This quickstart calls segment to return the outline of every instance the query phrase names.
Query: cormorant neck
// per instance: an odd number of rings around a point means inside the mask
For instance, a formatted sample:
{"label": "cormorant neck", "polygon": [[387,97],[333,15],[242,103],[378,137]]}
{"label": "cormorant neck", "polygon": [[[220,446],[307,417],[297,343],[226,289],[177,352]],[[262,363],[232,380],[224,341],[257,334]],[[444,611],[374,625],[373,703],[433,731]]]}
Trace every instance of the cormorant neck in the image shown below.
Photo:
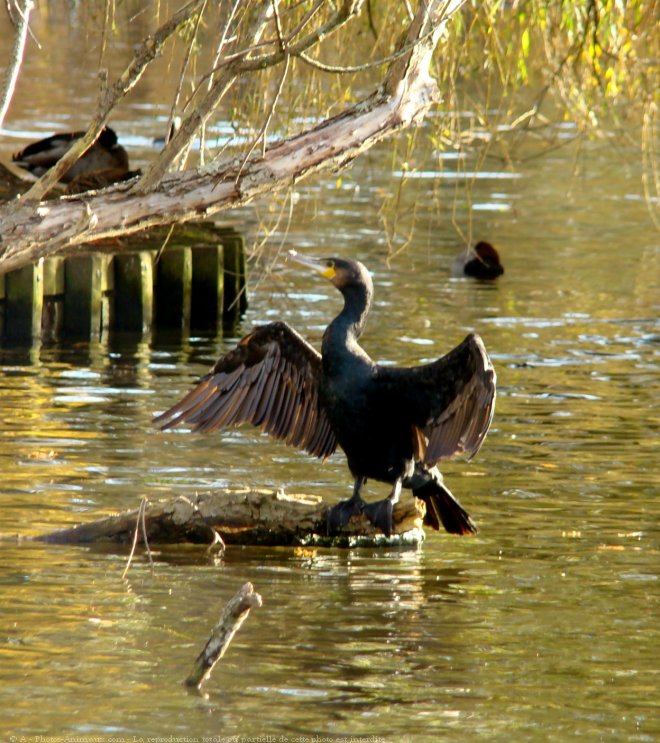
{"label": "cormorant neck", "polygon": [[346,286],[340,289],[344,298],[344,306],[341,312],[330,324],[324,334],[323,341],[324,349],[328,343],[334,345],[339,341],[344,345],[349,345],[361,336],[365,328],[368,315],[371,307],[373,291],[371,285],[359,283]]}

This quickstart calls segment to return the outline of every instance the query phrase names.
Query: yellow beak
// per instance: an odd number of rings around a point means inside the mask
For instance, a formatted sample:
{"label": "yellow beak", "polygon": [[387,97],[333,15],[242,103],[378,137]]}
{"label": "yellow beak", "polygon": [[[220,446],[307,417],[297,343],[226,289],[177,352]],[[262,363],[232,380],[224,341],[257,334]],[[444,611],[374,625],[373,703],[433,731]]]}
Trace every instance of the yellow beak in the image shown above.
{"label": "yellow beak", "polygon": [[300,264],[313,269],[319,273],[325,278],[329,280],[333,279],[336,273],[333,265],[328,266],[327,261],[325,260],[309,257],[298,254],[295,250],[289,250],[288,255],[290,259]]}

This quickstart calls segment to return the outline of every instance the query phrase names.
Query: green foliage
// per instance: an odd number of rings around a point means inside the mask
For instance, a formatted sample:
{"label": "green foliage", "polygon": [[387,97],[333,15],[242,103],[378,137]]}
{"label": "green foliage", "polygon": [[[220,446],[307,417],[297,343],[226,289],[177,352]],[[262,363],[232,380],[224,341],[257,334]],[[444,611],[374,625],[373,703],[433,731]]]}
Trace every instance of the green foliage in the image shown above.
{"label": "green foliage", "polygon": [[[463,23],[453,25],[450,46],[458,51],[460,74],[457,80],[444,70],[443,52],[439,60],[438,73],[445,84],[463,84],[501,97],[525,93],[520,100],[535,92],[538,103],[545,98],[581,127],[596,128],[605,123],[606,117],[625,115],[640,121],[645,107],[656,97],[660,84],[656,59],[658,54],[657,5],[653,0],[591,0],[587,2],[566,2],[535,0],[523,3],[488,0],[482,3],[472,2],[463,12]],[[482,97],[480,103],[488,107],[493,101]],[[514,119],[523,112],[511,110]]]}

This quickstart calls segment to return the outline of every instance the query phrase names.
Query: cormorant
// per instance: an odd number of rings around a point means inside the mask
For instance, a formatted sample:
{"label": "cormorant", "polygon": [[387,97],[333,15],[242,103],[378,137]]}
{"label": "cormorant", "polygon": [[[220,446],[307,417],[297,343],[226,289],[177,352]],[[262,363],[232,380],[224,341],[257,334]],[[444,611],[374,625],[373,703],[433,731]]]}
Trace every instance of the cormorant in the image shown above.
{"label": "cormorant", "polygon": [[[392,530],[392,511],[403,486],[427,503],[424,522],[437,530],[441,523],[449,533],[464,534],[478,531],[472,520],[444,484],[437,463],[458,454],[474,456],[484,441],[494,413],[496,375],[482,341],[477,334],[469,334],[461,344],[435,362],[408,368],[385,367],[374,362],[358,344],[372,303],[373,285],[366,267],[357,261],[338,258],[312,259],[289,252],[296,261],[319,272],[344,295],[344,308],[323,333],[321,354],[285,322],[274,322],[254,329],[216,363],[212,370],[178,403],[153,420],[163,430],[186,422],[195,431],[208,432],[248,421],[277,438],[321,458],[329,457],[338,445],[344,450],[354,481],[353,496],[328,510],[328,533],[333,533],[347,523],[353,514],[362,512],[388,536]],[[391,495],[380,502],[368,504],[361,499],[361,488],[369,478],[393,484]]]}
{"label": "cormorant", "polygon": [[[119,143],[115,131],[109,127],[104,127],[95,142],[61,178],[60,182],[68,184],[68,192],[80,192],[94,188],[100,188],[133,177],[139,171],[130,171],[127,152]],[[40,177],[58,162],[61,157],[67,152],[75,141],[83,136],[83,131],[56,134],[33,143],[13,155],[12,159],[16,165],[30,172],[36,177]]]}
{"label": "cormorant", "polygon": [[455,260],[452,272],[453,276],[467,276],[486,280],[495,279],[504,273],[504,268],[500,262],[499,254],[492,244],[486,241],[479,241],[473,249],[469,249],[459,254]]}

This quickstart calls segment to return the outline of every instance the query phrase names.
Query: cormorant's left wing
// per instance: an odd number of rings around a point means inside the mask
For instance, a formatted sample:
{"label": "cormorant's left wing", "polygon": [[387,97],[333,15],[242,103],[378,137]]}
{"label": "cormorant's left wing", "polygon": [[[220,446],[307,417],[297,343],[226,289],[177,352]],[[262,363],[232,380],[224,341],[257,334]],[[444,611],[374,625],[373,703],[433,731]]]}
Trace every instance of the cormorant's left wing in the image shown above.
{"label": "cormorant's left wing", "polygon": [[465,455],[470,459],[479,451],[490,426],[494,412],[496,392],[496,374],[481,338],[475,334],[470,334],[454,349],[433,363],[403,370],[407,380],[405,400],[411,415],[411,421],[417,432],[418,457],[426,464],[434,465],[440,461],[459,455]]}
{"label": "cormorant's left wing", "polygon": [[337,441],[319,398],[318,391],[322,368],[321,355],[285,322],[275,322],[255,329],[241,340],[235,348],[220,358],[210,373],[203,377],[189,393],[170,409],[155,418],[153,423],[164,430],[186,422],[194,431],[209,432],[247,422],[259,427],[271,435],[320,458],[325,458],[334,452]]}

